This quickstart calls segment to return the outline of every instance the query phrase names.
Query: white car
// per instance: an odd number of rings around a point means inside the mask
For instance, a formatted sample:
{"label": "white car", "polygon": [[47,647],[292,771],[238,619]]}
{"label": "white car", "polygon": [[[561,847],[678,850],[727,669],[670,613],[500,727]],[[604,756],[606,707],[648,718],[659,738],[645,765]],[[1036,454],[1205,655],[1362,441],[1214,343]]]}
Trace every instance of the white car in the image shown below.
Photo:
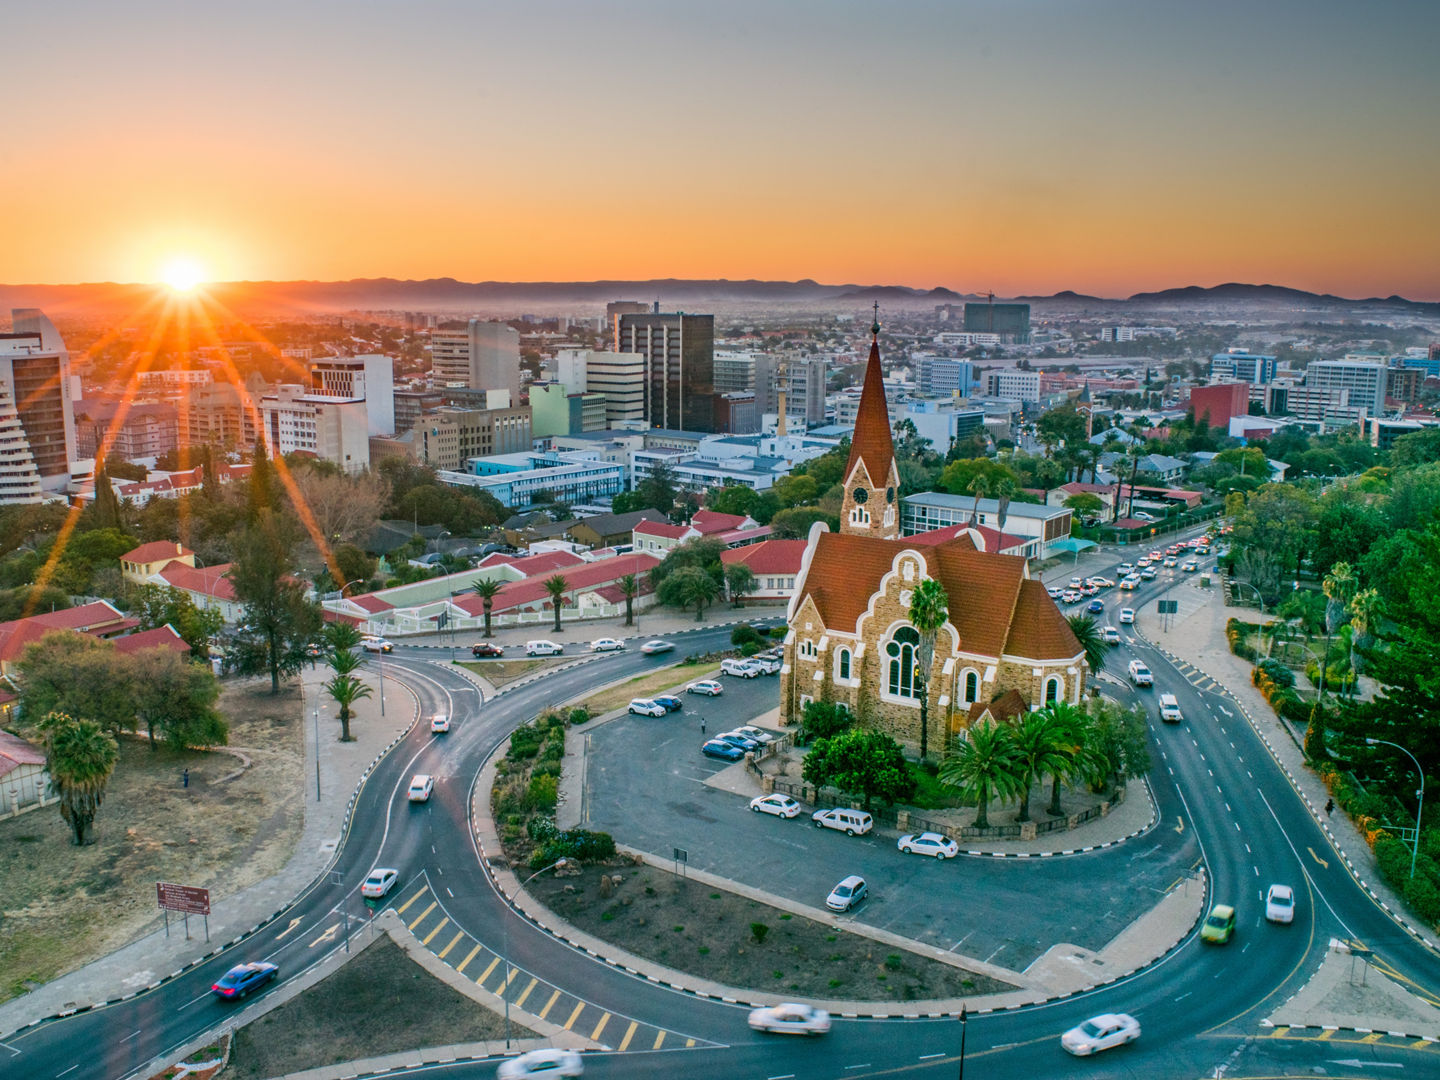
{"label": "white car", "polygon": [[1135,609],[1127,608],[1120,609],[1118,617],[1121,624],[1134,624],[1135,620]]}
{"label": "white car", "polygon": [[795,800],[789,796],[777,793],[752,799],[749,804],[752,811],[759,813],[766,813],[788,819],[798,816],[801,812],[801,805]]}
{"label": "white car", "polygon": [[1119,584],[1120,589],[1126,591],[1133,591],[1137,589],[1141,580],[1139,576],[1131,575],[1123,579]]}
{"label": "white car", "polygon": [[432,776],[424,774],[416,774],[412,779],[408,791],[408,799],[412,802],[425,802],[429,800],[433,791],[434,781]]}
{"label": "white car", "polygon": [[1192,559],[1186,561],[1181,568],[1182,572],[1189,573],[1196,572],[1199,568],[1198,562]]}
{"label": "white car", "polygon": [[662,717],[668,714],[664,706],[650,699],[639,698],[631,700],[628,707],[629,714],[656,717]]}
{"label": "white car", "polygon": [[687,685],[685,689],[687,693],[704,695],[713,697],[723,694],[723,686],[716,680],[702,680]]}
{"label": "white car", "polygon": [[1166,568],[1175,568],[1178,564],[1178,560],[1173,556],[1167,556],[1163,561],[1162,565]]}
{"label": "white car", "polygon": [[849,911],[868,896],[868,889],[864,879],[856,875],[849,875],[834,887],[825,901],[828,909],[843,912]]}
{"label": "white car", "polygon": [[663,653],[673,651],[675,647],[673,643],[659,639],[655,639],[646,642],[641,645],[640,650],[644,655],[654,655]]}
{"label": "white car", "polygon": [[783,666],[783,661],[781,656],[771,653],[761,653],[749,658],[749,662],[760,670],[761,674],[778,674]]}
{"label": "white car", "polygon": [[764,745],[774,741],[776,736],[772,733],[753,726],[740,726],[733,731]]}
{"label": "white car", "polygon": [[1153,676],[1149,669],[1142,661],[1132,660],[1127,668],[1130,679],[1134,685],[1142,687],[1150,687],[1153,683]]}
{"label": "white car", "polygon": [[900,852],[931,856],[941,860],[958,856],[958,845],[952,838],[933,832],[927,832],[920,834],[909,834],[901,836],[896,844]]}
{"label": "white car", "polygon": [[448,733],[451,729],[451,723],[449,714],[433,714],[430,720],[430,729],[432,733]]}
{"label": "white car", "polygon": [[1157,520],[1153,515],[1147,512],[1136,510],[1133,515],[1138,520],[1148,522],[1153,522]]}
{"label": "white car", "polygon": [[1102,1014],[1085,1021],[1062,1036],[1062,1047],[1070,1053],[1079,1056],[1086,1056],[1127,1043],[1132,1042],[1140,1036],[1141,1030],[1138,1021],[1126,1014]]}
{"label": "white car", "polygon": [[1077,576],[1069,579],[1068,588],[1073,590],[1081,588],[1082,584],[1082,579]]}
{"label": "white car", "polygon": [[1062,590],[1058,587],[1052,586],[1047,588],[1047,594],[1053,599],[1058,599],[1062,594]]}
{"label": "white car", "polygon": [[1118,628],[1114,626],[1106,625],[1100,631],[1102,640],[1107,644],[1117,645],[1121,643],[1121,637]]}
{"label": "white car", "polygon": [[1102,589],[1112,587],[1116,584],[1114,581],[1108,578],[1101,576],[1089,578],[1090,583]]}
{"label": "white car", "polygon": [[387,640],[379,637],[364,637],[361,641],[361,646],[364,651],[385,654],[393,651],[393,644]]}
{"label": "white car", "polygon": [[830,1027],[830,1016],[826,1011],[802,1003],[783,1003],[773,1007],[763,1007],[752,1010],[748,1018],[749,1027],[758,1031],[814,1035],[824,1034]]}
{"label": "white car", "polygon": [[626,647],[624,642],[618,639],[610,638],[600,638],[590,643],[589,647],[591,652],[616,651],[623,651]]}
{"label": "white car", "polygon": [[1117,568],[1117,572],[1122,578],[1131,575],[1135,570],[1135,565],[1129,562],[1123,562]]}
{"label": "white car", "polygon": [[361,897],[372,898],[384,898],[398,881],[398,871],[391,868],[374,868],[361,885]]}
{"label": "white car", "polygon": [[1159,710],[1162,721],[1169,723],[1180,723],[1183,719],[1182,713],[1175,695],[1168,693],[1162,693],[1159,697]]}
{"label": "white car", "polygon": [[501,1063],[497,1071],[497,1080],[515,1080],[532,1076],[553,1077],[580,1077],[583,1073],[583,1064],[580,1054],[571,1050],[555,1048],[545,1048],[531,1051]]}
{"label": "white car", "polygon": [[744,678],[751,678],[759,676],[762,672],[759,666],[746,659],[728,658],[721,661],[721,674]]}
{"label": "white car", "polygon": [[1269,922],[1288,924],[1293,921],[1294,909],[1294,895],[1293,890],[1290,886],[1281,884],[1272,884],[1267,891],[1266,898],[1265,917]]}
{"label": "white car", "polygon": [[563,645],[547,640],[537,640],[527,641],[525,645],[525,655],[530,656],[549,656],[563,654]]}
{"label": "white car", "polygon": [[1142,570],[1140,575],[1142,580],[1146,581],[1155,580],[1157,573],[1153,566],[1149,566]]}

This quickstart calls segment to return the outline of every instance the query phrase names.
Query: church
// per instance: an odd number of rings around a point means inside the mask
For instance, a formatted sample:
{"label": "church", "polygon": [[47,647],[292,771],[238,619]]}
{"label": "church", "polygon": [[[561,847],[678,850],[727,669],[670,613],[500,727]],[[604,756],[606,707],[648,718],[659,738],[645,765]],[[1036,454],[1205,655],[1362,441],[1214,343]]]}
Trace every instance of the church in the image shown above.
{"label": "church", "polygon": [[927,687],[930,752],[943,754],[982,714],[1005,715],[1057,701],[1080,703],[1089,669],[1080,644],[1041,582],[1030,577],[1027,559],[986,549],[997,545],[993,530],[959,527],[900,538],[899,482],[879,354],[878,322],[871,327],[872,341],[847,466],[839,533],[831,533],[824,522],[812,526],[787,614],[780,710],[783,723],[797,724],[808,701],[823,700],[844,704],[865,727],[883,730],[915,754],[920,745],[922,679],[917,678],[919,634],[908,622],[909,599],[917,583],[927,577],[939,582],[948,596],[948,619],[938,633]]}

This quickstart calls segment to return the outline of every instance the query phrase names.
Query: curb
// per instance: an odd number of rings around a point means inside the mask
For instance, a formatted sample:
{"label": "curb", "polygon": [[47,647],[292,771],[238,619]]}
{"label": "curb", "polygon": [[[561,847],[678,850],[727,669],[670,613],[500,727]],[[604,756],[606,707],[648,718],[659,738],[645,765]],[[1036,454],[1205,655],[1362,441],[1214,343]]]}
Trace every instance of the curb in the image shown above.
{"label": "curb", "polygon": [[1023,859],[1061,857],[1077,855],[1103,850],[1130,841],[1143,835],[1154,829],[1160,821],[1157,803],[1148,777],[1140,777],[1149,798],[1152,814],[1149,822],[1125,836],[1099,844],[1089,845],[1082,848],[1040,852],[1000,852],[965,850],[960,853],[971,857],[992,858],[1012,858]]}

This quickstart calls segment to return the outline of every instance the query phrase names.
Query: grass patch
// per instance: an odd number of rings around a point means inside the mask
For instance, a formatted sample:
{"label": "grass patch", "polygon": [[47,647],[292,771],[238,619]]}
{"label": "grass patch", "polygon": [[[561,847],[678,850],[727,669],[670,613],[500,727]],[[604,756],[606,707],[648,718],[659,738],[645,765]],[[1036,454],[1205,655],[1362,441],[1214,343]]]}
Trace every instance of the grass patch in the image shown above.
{"label": "grass patch", "polygon": [[684,675],[683,681],[677,682],[677,668],[685,663],[680,661],[664,668],[639,675],[580,700],[577,704],[588,709],[592,716],[599,716],[627,705],[632,698],[647,697],[670,689],[682,693],[684,684],[715,676],[718,672],[718,666],[698,665]]}
{"label": "grass patch", "polygon": [[956,789],[941,783],[938,778],[925,769],[919,767],[914,763],[908,763],[911,775],[915,781],[915,794],[906,804],[917,809],[930,810],[954,808],[963,805]]}
{"label": "grass patch", "polygon": [[514,681],[540,668],[551,667],[576,658],[564,656],[557,658],[499,659],[487,660],[456,661],[456,665],[463,667],[490,681],[492,685],[498,687]]}

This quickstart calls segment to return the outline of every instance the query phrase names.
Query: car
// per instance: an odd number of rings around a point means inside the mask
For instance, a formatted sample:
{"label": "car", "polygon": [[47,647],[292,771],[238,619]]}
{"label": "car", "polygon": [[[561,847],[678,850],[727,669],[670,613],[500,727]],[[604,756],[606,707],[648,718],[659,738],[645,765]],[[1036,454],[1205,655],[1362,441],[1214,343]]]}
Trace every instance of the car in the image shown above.
{"label": "car", "polygon": [[1133,517],[1138,520],[1148,522],[1155,522],[1158,518],[1145,511],[1138,510],[1133,512]]}
{"label": "car", "polygon": [[266,962],[250,962],[232,967],[216,982],[211,986],[211,992],[222,999],[231,1000],[243,998],[253,991],[276,979],[279,973],[278,965]]}
{"label": "car", "polygon": [[1175,695],[1168,693],[1162,693],[1159,697],[1159,711],[1162,721],[1169,723],[1181,723],[1183,717]]}
{"label": "car", "polygon": [[1104,602],[1098,599],[1092,599],[1087,606],[1088,612],[1098,614],[1104,612]]}
{"label": "car", "polygon": [[639,649],[645,655],[655,655],[673,651],[675,647],[672,642],[657,639],[644,642]]}
{"label": "car", "polygon": [[758,728],[753,726],[741,726],[732,730],[763,745],[774,741],[776,737],[773,733]]}
{"label": "car", "polygon": [[1213,906],[1202,927],[1201,934],[1202,941],[1217,944],[1224,944],[1230,941],[1234,933],[1236,918],[1234,909],[1228,905],[1218,904]]}
{"label": "car", "polygon": [[1082,584],[1082,580],[1079,576],[1069,578],[1068,587],[1073,590],[1081,588]]}
{"label": "car", "polygon": [[1118,616],[1120,624],[1134,624],[1135,620],[1135,613],[1134,609],[1126,607],[1119,610]]}
{"label": "car", "polygon": [[830,1016],[826,1011],[807,1004],[795,1003],[782,1003],[776,1006],[756,1008],[749,1013],[748,1022],[752,1029],[764,1032],[821,1035],[830,1029]]}
{"label": "car", "polygon": [[751,800],[749,804],[750,808],[753,812],[770,814],[788,819],[798,816],[802,809],[800,804],[792,798],[786,795],[776,793],[769,795],[757,797]]}
{"label": "car", "polygon": [[1140,660],[1132,660],[1127,668],[1130,679],[1135,686],[1148,687],[1153,684],[1153,676],[1147,666]]}
{"label": "car", "polygon": [[683,709],[684,703],[682,699],[673,695],[657,695],[649,699],[665,708],[667,712],[679,711]]}
{"label": "car", "polygon": [[451,723],[449,715],[441,713],[432,715],[430,722],[430,729],[432,733],[448,733],[451,729]]}
{"label": "car", "polygon": [[1266,900],[1265,916],[1268,921],[1276,923],[1288,924],[1293,921],[1294,909],[1294,895],[1293,890],[1290,886],[1281,884],[1272,884],[1267,891]]}
{"label": "car", "polygon": [[745,751],[731,743],[719,740],[708,740],[702,746],[702,755],[730,762],[737,762],[743,760]]}
{"label": "car", "polygon": [[1135,564],[1137,572],[1142,570],[1150,566],[1152,561],[1147,555],[1138,559]]}
{"label": "car", "polygon": [[1061,1040],[1063,1049],[1076,1056],[1087,1056],[1101,1051],[1132,1042],[1140,1036],[1141,1030],[1138,1021],[1128,1014],[1110,1014],[1106,1013],[1090,1018],[1065,1033]]}
{"label": "car", "polygon": [[1067,604],[1073,604],[1078,602],[1083,598],[1083,594],[1076,591],[1068,590],[1062,593],[1061,600]]}
{"label": "car", "polygon": [[758,665],[751,663],[748,659],[726,658],[721,663],[721,674],[743,678],[753,678],[759,676],[762,672]]}
{"label": "car", "polygon": [[685,692],[691,694],[699,694],[714,697],[723,694],[723,685],[716,680],[702,680],[689,684],[685,688]]}
{"label": "car", "polygon": [[1199,568],[1198,562],[1193,559],[1186,561],[1181,568],[1183,573],[1189,573],[1196,572]]}
{"label": "car", "polygon": [[768,675],[779,673],[783,665],[783,657],[771,652],[756,654],[749,658],[749,662],[759,669],[760,673]]}
{"label": "car", "polygon": [[1143,581],[1154,580],[1157,576],[1157,570],[1152,566],[1150,566],[1141,571],[1140,576]]}
{"label": "car", "polygon": [[497,1071],[497,1080],[517,1080],[531,1076],[554,1077],[580,1077],[583,1073],[583,1062],[580,1054],[574,1050],[555,1048],[543,1048],[530,1051],[501,1063]]}
{"label": "car", "polygon": [[425,774],[417,774],[413,776],[408,789],[408,799],[412,802],[427,802],[430,798],[433,791],[434,781],[432,776]]}
{"label": "car", "polygon": [[941,860],[958,856],[958,844],[952,839],[944,835],[932,832],[927,832],[920,834],[909,834],[901,836],[896,844],[900,852],[931,856]]}
{"label": "car", "polygon": [[312,642],[305,645],[305,653],[307,657],[313,658],[317,658],[323,655],[324,649],[322,645],[318,643]]}
{"label": "car", "polygon": [[714,740],[728,743],[737,747],[746,752],[752,752],[760,749],[760,743],[756,740],[747,737],[735,731],[730,731],[713,736]]}
{"label": "car", "polygon": [[1098,586],[1088,582],[1080,588],[1081,593],[1086,596],[1093,596],[1100,591]]}
{"label": "car", "polygon": [[831,891],[826,900],[827,909],[842,912],[849,911],[868,896],[868,888],[864,879],[856,875],[850,875],[840,881]]}
{"label": "car", "polygon": [[1121,643],[1121,637],[1118,628],[1110,625],[1106,625],[1100,630],[1102,641],[1108,644],[1117,645]]}
{"label": "car", "polygon": [[385,639],[380,637],[367,636],[361,639],[361,646],[364,651],[385,654],[392,652],[394,647],[392,643]]}
{"label": "car", "polygon": [[398,871],[391,868],[374,868],[361,885],[361,897],[372,898],[384,898],[398,881]]}
{"label": "car", "polygon": [[476,658],[497,658],[504,656],[504,650],[503,646],[493,643],[483,642],[472,645],[472,656]]}
{"label": "car", "polygon": [[1047,587],[1047,594],[1053,599],[1059,598],[1062,594],[1062,590],[1058,587],[1051,586],[1053,587]]}
{"label": "car", "polygon": [[1152,563],[1160,561],[1162,557],[1162,553],[1157,550],[1149,553],[1148,557]]}
{"label": "car", "polygon": [[1203,543],[1196,546],[1195,550],[1196,554],[1203,556],[1210,554],[1210,546]]}
{"label": "car", "polygon": [[594,652],[615,651],[623,651],[626,647],[624,642],[618,639],[610,638],[606,637],[597,639],[591,642],[589,646],[590,651]]}
{"label": "car", "polygon": [[1117,568],[1117,573],[1123,578],[1128,576],[1134,572],[1135,568],[1134,564],[1127,562],[1123,562]]}
{"label": "car", "polygon": [[1176,557],[1171,554],[1164,559],[1162,564],[1164,568],[1174,568],[1178,565],[1178,561]]}
{"label": "car", "polygon": [[873,819],[868,812],[846,808],[833,808],[817,811],[812,814],[812,820],[817,828],[829,828],[845,832],[848,836],[862,835],[869,832],[873,827]]}
{"label": "car", "polygon": [[666,707],[653,699],[643,698],[637,698],[630,701],[627,712],[632,715],[641,715],[655,717],[664,717],[668,711]]}
{"label": "car", "polygon": [[550,656],[563,654],[563,645],[544,639],[527,641],[525,645],[525,656]]}
{"label": "car", "polygon": [[1089,579],[1091,583],[1095,585],[1099,588],[1107,588],[1114,587],[1115,581],[1106,577],[1100,576]]}

